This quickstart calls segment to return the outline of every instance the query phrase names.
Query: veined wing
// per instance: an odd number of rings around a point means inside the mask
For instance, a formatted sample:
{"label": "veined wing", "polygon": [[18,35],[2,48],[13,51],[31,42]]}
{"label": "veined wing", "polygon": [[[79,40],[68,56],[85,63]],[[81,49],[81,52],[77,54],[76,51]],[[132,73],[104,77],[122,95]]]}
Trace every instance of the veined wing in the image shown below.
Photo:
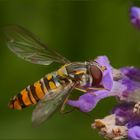
{"label": "veined wing", "polygon": [[4,28],[4,34],[6,39],[6,43],[10,50],[16,54],[18,56],[23,59],[32,63],[46,65],[52,64],[50,63],[55,62],[66,64],[64,63],[69,63],[69,60],[68,60],[64,57],[58,53],[54,51],[49,48],[43,43],[41,42],[39,38],[34,35],[34,34],[22,27],[17,25],[9,25]]}
{"label": "veined wing", "polygon": [[39,125],[50,118],[53,113],[60,107],[66,98],[68,96],[75,86],[75,83],[69,83],[69,84],[65,86],[59,90],[55,90],[57,91],[53,93],[50,93],[50,95],[46,95],[45,98],[38,103],[34,111],[33,110],[32,118],[32,122],[33,126],[37,126]]}

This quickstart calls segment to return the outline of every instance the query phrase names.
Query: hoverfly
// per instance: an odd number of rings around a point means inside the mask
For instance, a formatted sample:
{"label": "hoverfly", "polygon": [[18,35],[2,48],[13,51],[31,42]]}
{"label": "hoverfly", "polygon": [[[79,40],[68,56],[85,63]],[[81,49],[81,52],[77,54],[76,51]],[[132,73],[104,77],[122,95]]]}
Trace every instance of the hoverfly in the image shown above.
{"label": "hoverfly", "polygon": [[10,108],[20,110],[24,108],[32,105],[37,104],[32,116],[32,121],[35,126],[40,124],[49,118],[52,114],[54,112],[63,104],[68,97],[70,93],[73,89],[77,89],[86,92],[86,91],[103,89],[105,87],[101,87],[100,83],[102,79],[105,68],[104,66],[100,66],[97,62],[93,61],[79,62],[71,62],[67,59],[58,53],[54,51],[49,48],[43,43],[32,33],[26,29],[20,26],[16,25],[8,25],[4,30],[6,39],[6,43],[9,49],[18,56],[23,59],[32,63],[44,65],[49,65],[53,62],[64,64],[58,70],[51,73],[47,74],[42,78],[33,84],[28,86],[10,100],[9,106]]}

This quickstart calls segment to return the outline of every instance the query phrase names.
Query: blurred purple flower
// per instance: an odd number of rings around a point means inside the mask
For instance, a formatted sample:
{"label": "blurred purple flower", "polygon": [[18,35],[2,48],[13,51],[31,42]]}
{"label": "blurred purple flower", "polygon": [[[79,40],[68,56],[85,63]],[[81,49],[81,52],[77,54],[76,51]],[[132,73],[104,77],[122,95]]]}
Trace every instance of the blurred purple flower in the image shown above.
{"label": "blurred purple flower", "polygon": [[134,6],[130,8],[130,18],[131,22],[135,27],[140,28],[140,8],[135,6]]}
{"label": "blurred purple flower", "polygon": [[140,126],[135,126],[131,128],[130,128],[128,132],[128,136],[130,140],[140,140]]}
{"label": "blurred purple flower", "polygon": [[[110,66],[109,61],[106,56],[99,56],[95,61],[99,63],[102,66],[106,66],[106,71],[104,71],[103,76],[101,83],[108,90],[104,90],[94,91],[88,92],[81,96],[80,96],[78,100],[72,101],[74,100],[70,100],[69,99],[68,104],[77,108],[84,112],[88,112],[95,108],[98,102],[102,99],[110,96],[114,96],[117,97],[118,104],[113,110],[111,115],[108,116],[103,119],[99,119],[95,120],[95,123],[91,125],[94,128],[98,128],[100,132],[100,134],[104,136],[106,138],[116,139],[120,139],[126,137],[130,139],[131,140],[140,140],[140,69],[139,69],[132,67],[124,67],[118,70],[115,69]],[[133,9],[133,13],[134,11],[136,9]]]}
{"label": "blurred purple flower", "polygon": [[135,104],[133,103],[128,103],[124,102],[126,103],[120,104],[114,109],[112,113],[115,114],[116,118],[115,117],[116,121],[116,125],[126,126],[128,128],[128,132],[127,137],[131,140],[140,140],[140,114],[134,113],[134,108]]}

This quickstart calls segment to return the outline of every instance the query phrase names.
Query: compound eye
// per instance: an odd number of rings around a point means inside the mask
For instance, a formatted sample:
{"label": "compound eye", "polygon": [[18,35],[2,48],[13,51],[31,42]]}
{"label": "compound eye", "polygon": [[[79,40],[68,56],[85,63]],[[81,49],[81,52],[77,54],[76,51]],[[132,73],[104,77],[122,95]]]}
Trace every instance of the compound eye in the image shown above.
{"label": "compound eye", "polygon": [[102,76],[102,71],[96,66],[95,65],[91,65],[90,68],[90,72],[92,76],[93,80],[93,85],[99,85],[100,81],[101,83],[102,78],[103,74]]}

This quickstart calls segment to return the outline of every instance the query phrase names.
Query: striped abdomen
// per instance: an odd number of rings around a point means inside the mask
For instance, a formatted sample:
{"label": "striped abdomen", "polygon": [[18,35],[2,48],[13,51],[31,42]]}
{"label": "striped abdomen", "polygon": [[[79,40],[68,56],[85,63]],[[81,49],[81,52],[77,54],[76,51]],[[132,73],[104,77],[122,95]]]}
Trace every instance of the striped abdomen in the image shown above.
{"label": "striped abdomen", "polygon": [[34,104],[35,104],[40,100],[47,94],[51,91],[57,88],[62,85],[58,82],[59,79],[57,78],[55,73],[50,73],[52,74],[47,74],[45,77],[31,85],[24,89],[18,94],[12,98],[9,104],[9,107],[15,109],[21,110],[21,109],[31,105]]}

